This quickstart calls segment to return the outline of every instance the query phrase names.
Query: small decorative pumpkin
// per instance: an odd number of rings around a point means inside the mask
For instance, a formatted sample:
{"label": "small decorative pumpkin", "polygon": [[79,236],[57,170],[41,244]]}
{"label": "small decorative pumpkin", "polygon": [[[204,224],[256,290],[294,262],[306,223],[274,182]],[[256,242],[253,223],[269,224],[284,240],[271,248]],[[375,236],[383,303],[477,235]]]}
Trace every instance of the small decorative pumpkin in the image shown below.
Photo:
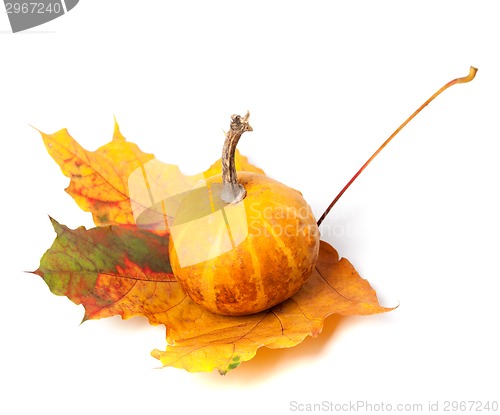
{"label": "small decorative pumpkin", "polygon": [[297,292],[312,273],[318,257],[320,236],[317,223],[309,206],[300,192],[262,174],[235,171],[235,148],[243,132],[253,130],[248,122],[249,114],[243,117],[233,114],[230,130],[226,135],[222,159],[222,174],[208,179],[203,187],[193,190],[183,199],[172,224],[169,249],[171,266],[177,280],[192,300],[214,313],[235,316],[256,313],[269,308],[287,299]]}

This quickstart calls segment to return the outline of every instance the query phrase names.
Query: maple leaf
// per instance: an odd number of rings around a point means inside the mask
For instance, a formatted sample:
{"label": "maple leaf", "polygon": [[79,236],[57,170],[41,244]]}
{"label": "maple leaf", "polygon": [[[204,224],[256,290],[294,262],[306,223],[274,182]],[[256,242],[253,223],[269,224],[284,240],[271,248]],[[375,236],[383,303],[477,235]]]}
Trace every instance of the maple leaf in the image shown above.
{"label": "maple leaf", "polygon": [[[126,142],[116,123],[112,141],[94,152],[85,151],[64,129],[52,135],[41,133],[48,151],[71,181],[67,190],[82,209],[91,212],[98,227],[88,230],[82,227],[72,230],[52,220],[57,236],[52,246],[42,257],[39,269],[34,272],[43,278],[53,293],[64,296],[85,307],[85,320],[117,315],[127,318],[142,314],[153,324],[165,324],[167,345],[165,351],[154,350],[151,354],[167,366],[183,368],[189,371],[211,371],[215,369],[224,374],[252,358],[260,347],[277,348],[293,347],[309,336],[316,336],[321,332],[325,318],[332,314],[347,315],[375,314],[392,310],[381,306],[374,291],[366,280],[362,279],[347,259],[340,259],[334,248],[320,240],[318,258],[311,275],[296,293],[281,303],[258,313],[240,316],[229,316],[214,314],[194,302],[184,292],[172,273],[168,255],[168,248],[170,221],[183,201],[191,202],[188,196],[199,189],[209,177],[222,172],[222,162],[216,162],[206,172],[193,176],[184,176],[177,166],[161,163],[151,154],[143,153],[135,144]],[[233,154],[242,132],[252,131],[247,114],[243,117],[233,114],[224,147],[225,196],[220,199],[227,203],[238,203],[245,195],[245,190],[236,179],[236,169],[265,174],[262,170],[252,165],[238,152]],[[340,192],[317,222],[313,222],[317,228],[344,192],[365,168],[408,122],[442,92],[453,85],[473,81],[477,69],[471,66],[469,75],[448,82],[415,111],[375,152]],[[219,268],[213,267],[209,271],[220,272]],[[228,223],[227,216],[223,215],[226,228]],[[178,218],[184,219],[180,208]]]}

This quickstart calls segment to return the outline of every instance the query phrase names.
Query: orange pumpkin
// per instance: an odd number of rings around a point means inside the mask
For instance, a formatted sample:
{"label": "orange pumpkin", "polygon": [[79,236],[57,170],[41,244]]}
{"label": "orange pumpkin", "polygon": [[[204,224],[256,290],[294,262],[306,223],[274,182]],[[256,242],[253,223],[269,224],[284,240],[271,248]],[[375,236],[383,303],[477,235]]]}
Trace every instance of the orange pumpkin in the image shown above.
{"label": "orange pumpkin", "polygon": [[222,158],[222,174],[208,179],[205,186],[195,189],[184,197],[171,225],[169,252],[172,269],[179,283],[192,300],[214,313],[226,315],[244,315],[263,311],[287,299],[298,291],[313,271],[319,252],[319,231],[314,215],[300,192],[262,174],[235,171],[234,154],[237,142],[244,131],[251,131],[247,113],[245,117],[233,116],[231,128],[227,135]]}

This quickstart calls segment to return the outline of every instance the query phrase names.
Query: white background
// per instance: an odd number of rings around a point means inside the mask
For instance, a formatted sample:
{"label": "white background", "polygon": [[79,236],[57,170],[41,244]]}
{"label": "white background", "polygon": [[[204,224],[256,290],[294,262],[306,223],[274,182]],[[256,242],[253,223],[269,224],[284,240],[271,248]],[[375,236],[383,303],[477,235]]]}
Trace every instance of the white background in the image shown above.
{"label": "white background", "polygon": [[[1,413],[104,414],[239,413],[290,414],[290,401],[302,403],[365,401],[373,403],[423,403],[451,400],[500,400],[499,317],[499,186],[500,16],[494,1],[309,1],[165,1],[83,0],[67,15],[26,32],[11,34],[6,14],[0,14],[0,48],[1,258],[0,345]],[[69,183],[46,152],[39,135],[30,125],[49,133],[65,128],[87,149],[94,150],[111,138],[115,115],[125,137],[164,162],[178,164],[187,173],[199,173],[219,157],[230,114],[251,111],[254,131],[241,139],[240,150],[273,177],[302,191],[317,216],[380,143],[434,91],[451,79],[467,75],[470,64],[480,68],[475,81],[449,89],[414,120],[351,187],[322,226],[323,238],[335,246],[377,290],[382,304],[400,308],[385,315],[327,320],[323,334],[290,350],[259,350],[255,358],[222,378],[218,373],[191,373],[171,368],[161,369],[149,350],[165,347],[164,330],[139,317],[123,322],[119,317],[79,324],[84,310],[64,297],[53,296],[39,277],[23,272],[33,270],[55,237],[47,215],[71,227],[92,226],[91,215],[80,210],[64,189]]]}

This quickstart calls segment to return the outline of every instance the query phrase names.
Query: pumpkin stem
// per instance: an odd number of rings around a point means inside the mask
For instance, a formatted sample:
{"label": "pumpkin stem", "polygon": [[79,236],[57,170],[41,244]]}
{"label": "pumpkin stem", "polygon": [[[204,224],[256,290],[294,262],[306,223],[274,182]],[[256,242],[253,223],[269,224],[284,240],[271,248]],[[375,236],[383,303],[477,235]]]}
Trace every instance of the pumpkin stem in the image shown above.
{"label": "pumpkin stem", "polygon": [[250,115],[248,111],[245,116],[235,115],[231,115],[231,122],[229,131],[227,132],[222,154],[222,173],[223,189],[221,193],[221,198],[225,203],[235,204],[243,200],[246,195],[246,191],[242,185],[238,183],[236,171],[235,158],[235,152],[237,144],[242,134],[247,131],[253,131],[253,130],[248,121]]}
{"label": "pumpkin stem", "polygon": [[467,76],[455,79],[446,84],[437,91],[428,99],[409,117],[394,131],[391,135],[375,152],[365,163],[351,179],[330,204],[317,222],[317,225],[320,226],[322,222],[336,203],[344,193],[356,179],[371,162],[396,135],[417,115],[432,101],[439,95],[447,89],[455,84],[466,83],[473,80],[477,71],[477,68],[471,66],[469,74]]}

